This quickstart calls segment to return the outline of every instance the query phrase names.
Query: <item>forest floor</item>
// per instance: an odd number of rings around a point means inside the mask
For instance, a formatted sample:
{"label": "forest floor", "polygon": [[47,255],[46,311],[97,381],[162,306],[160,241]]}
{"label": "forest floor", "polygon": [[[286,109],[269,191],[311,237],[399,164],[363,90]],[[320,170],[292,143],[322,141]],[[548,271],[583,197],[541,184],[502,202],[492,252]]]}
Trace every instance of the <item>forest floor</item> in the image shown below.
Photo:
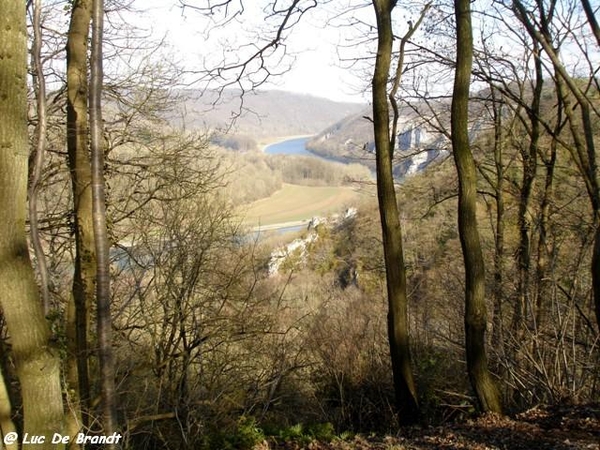
{"label": "forest floor", "polygon": [[299,449],[324,450],[431,450],[435,449],[452,450],[531,450],[544,449],[567,450],[600,450],[600,404],[582,406],[569,406],[537,407],[520,414],[513,418],[487,415],[475,420],[434,427],[415,427],[404,429],[396,436],[369,436],[359,435],[347,440],[336,440],[327,443],[315,441],[309,444],[301,444],[290,442],[270,444],[266,442],[258,446],[256,450],[295,450]]}

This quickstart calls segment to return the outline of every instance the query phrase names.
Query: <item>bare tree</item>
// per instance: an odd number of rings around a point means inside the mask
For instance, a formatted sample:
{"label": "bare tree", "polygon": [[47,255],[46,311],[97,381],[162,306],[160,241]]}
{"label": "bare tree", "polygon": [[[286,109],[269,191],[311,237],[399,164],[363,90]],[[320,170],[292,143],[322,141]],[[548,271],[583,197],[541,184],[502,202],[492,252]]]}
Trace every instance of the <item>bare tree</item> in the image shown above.
{"label": "bare tree", "polygon": [[484,262],[478,228],[477,213],[477,173],[470,147],[468,124],[468,104],[473,52],[470,0],[455,0],[456,38],[457,47],[455,77],[451,111],[451,134],[453,153],[459,181],[459,197],[458,222],[465,269],[465,330],[467,362],[469,377],[481,409],[486,412],[490,411],[500,413],[502,409],[499,393],[488,368],[485,346],[485,333],[487,325],[487,317],[485,299],[485,279]]}
{"label": "bare tree", "polygon": [[[419,407],[413,377],[409,341],[406,278],[402,242],[402,234],[396,197],[392,165],[395,136],[390,130],[390,119],[387,88],[392,56],[393,32],[391,15],[396,2],[392,0],[373,0],[377,20],[378,40],[378,47],[372,84],[373,96],[373,121],[376,151],[377,189],[382,232],[386,272],[388,300],[388,335],[399,420],[401,424],[410,424],[418,420]],[[393,105],[396,100],[392,91]],[[395,117],[397,122],[397,106]]]}
{"label": "bare tree", "polygon": [[[598,173],[592,117],[600,117],[600,113],[586,92],[568,72],[560,57],[559,51],[560,45],[556,45],[551,29],[552,15],[557,5],[552,1],[547,10],[542,1],[530,13],[522,0],[513,0],[512,7],[516,17],[520,20],[531,37],[537,42],[547,55],[551,63],[557,85],[562,85],[564,90],[562,101],[566,103],[564,110],[569,122],[574,145],[571,149],[572,156],[584,181],[593,212],[594,241],[591,268],[593,294],[595,306],[596,322],[600,328],[600,183],[598,179]],[[577,119],[574,113],[575,106],[579,111]],[[591,83],[596,78],[591,74]],[[573,98],[576,104],[571,104]],[[534,14],[538,15],[537,20]]]}

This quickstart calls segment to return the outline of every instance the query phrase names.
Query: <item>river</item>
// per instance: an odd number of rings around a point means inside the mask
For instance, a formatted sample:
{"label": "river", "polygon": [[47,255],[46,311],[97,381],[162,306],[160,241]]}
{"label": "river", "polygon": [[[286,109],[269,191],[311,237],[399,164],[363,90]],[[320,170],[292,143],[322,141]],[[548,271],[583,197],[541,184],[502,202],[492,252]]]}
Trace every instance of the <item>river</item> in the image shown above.
{"label": "river", "polygon": [[[329,162],[334,163],[349,164],[351,161],[342,158],[336,159],[337,158],[323,156],[316,153],[311,152],[306,149],[306,142],[312,138],[312,136],[306,136],[302,137],[291,138],[276,142],[268,145],[263,148],[264,153],[272,155],[290,155],[311,156]],[[376,178],[375,170],[370,169],[372,181]]]}
{"label": "river", "polygon": [[263,151],[267,154],[274,155],[294,155],[311,156],[321,158],[320,156],[306,150],[306,143],[312,136],[306,136],[304,137],[300,137],[288,139],[270,144],[265,147]]}

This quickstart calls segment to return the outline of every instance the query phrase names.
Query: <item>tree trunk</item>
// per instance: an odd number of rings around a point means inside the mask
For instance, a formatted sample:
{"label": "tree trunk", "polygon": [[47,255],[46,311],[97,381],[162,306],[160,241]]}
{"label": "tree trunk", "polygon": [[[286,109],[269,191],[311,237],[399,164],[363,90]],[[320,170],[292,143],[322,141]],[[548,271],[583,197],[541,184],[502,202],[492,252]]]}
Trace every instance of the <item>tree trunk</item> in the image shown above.
{"label": "tree trunk", "polygon": [[90,395],[88,362],[89,354],[88,344],[89,314],[90,306],[95,298],[95,286],[96,268],[92,213],[91,176],[91,164],[89,156],[88,95],[88,42],[91,19],[91,0],[74,0],[67,40],[67,137],[68,159],[72,185],[74,210],[73,215],[75,238],[75,266],[71,301],[67,308],[67,317],[66,330],[68,354],[66,375],[72,407],[68,420],[68,430],[70,434],[78,431],[81,425],[87,427],[87,414],[81,414],[81,409],[88,410]]}
{"label": "tree trunk", "polygon": [[2,57],[0,61],[0,151],[0,206],[3,216],[0,223],[0,302],[12,343],[12,351],[21,388],[24,419],[23,433],[46,435],[46,444],[23,446],[40,449],[57,447],[50,444],[53,433],[62,432],[63,408],[59,369],[59,358],[51,343],[49,327],[44,317],[34,274],[29,257],[25,226],[29,149],[27,127],[27,39],[25,2],[9,0],[0,0],[0,37]]}
{"label": "tree trunk", "polygon": [[373,0],[376,14],[378,30],[378,51],[372,84],[373,94],[373,114],[376,155],[377,187],[385,260],[388,301],[388,334],[399,421],[403,425],[413,423],[418,420],[419,407],[412,373],[408,326],[406,282],[402,243],[402,235],[392,170],[392,154],[387,89],[391,61],[393,38],[391,13],[396,1],[384,0]]}
{"label": "tree trunk", "polygon": [[[548,273],[552,256],[549,249],[550,245],[548,241],[549,223],[551,211],[550,207],[553,201],[554,193],[554,174],[557,158],[558,143],[556,139],[552,139],[550,146],[545,155],[541,155],[545,170],[545,175],[544,188],[540,205],[539,221],[538,244],[538,252],[536,264],[536,322],[539,329],[544,326],[545,318],[549,303],[552,295],[551,290],[551,280],[552,274]],[[563,114],[564,105],[562,99],[559,86],[557,86],[557,91],[556,122],[554,127],[553,136],[559,136],[564,125]]]}
{"label": "tree trunk", "polygon": [[487,323],[487,317],[485,299],[485,278],[484,263],[478,229],[476,212],[477,202],[477,182],[476,169],[470,148],[468,128],[468,104],[473,52],[470,4],[470,0],[455,0],[455,12],[457,31],[457,46],[456,69],[451,110],[451,136],[454,160],[457,168],[459,184],[459,198],[458,223],[465,268],[465,325],[467,364],[470,381],[477,397],[481,410],[501,413],[502,409],[499,393],[488,368],[485,346],[485,334]]}
{"label": "tree trunk", "polygon": [[[100,386],[102,401],[102,422],[104,434],[113,434],[116,430],[116,396],[114,378],[114,360],[112,348],[112,337],[110,307],[110,275],[109,242],[106,217],[106,208],[104,178],[104,142],[101,101],[103,77],[102,54],[103,26],[104,11],[103,0],[94,0],[92,14],[91,67],[90,95],[89,100],[92,171],[93,226],[95,242],[97,266],[96,279],[97,330],[98,336],[98,348],[100,367]],[[105,446],[109,449],[116,448],[115,444]]]}
{"label": "tree trunk", "polygon": [[530,275],[531,267],[531,249],[530,226],[528,218],[532,193],[537,170],[538,147],[541,129],[540,120],[540,106],[543,84],[542,62],[539,56],[539,46],[535,43],[533,53],[535,61],[535,81],[531,105],[527,110],[527,114],[531,127],[529,131],[529,143],[527,148],[519,147],[523,166],[523,172],[520,193],[518,211],[519,244],[516,256],[518,273],[517,290],[518,298],[514,308],[513,331],[517,345],[523,344],[525,328],[534,314],[531,299],[531,279]]}
{"label": "tree trunk", "polygon": [[494,266],[493,278],[494,282],[492,291],[493,299],[493,315],[492,344],[500,358],[505,358],[504,317],[503,311],[505,299],[504,288],[505,254],[505,213],[504,186],[505,182],[504,161],[503,102],[496,97],[496,90],[492,86],[491,91],[493,104],[494,124],[494,150],[495,184],[494,188],[496,211],[496,232],[494,238]]}
{"label": "tree trunk", "polygon": [[46,258],[42,247],[37,210],[38,203],[37,198],[38,189],[41,178],[45,154],[47,121],[46,108],[46,89],[41,54],[42,49],[41,6],[41,0],[35,0],[33,4],[33,28],[34,36],[32,48],[32,54],[34,85],[37,108],[37,122],[35,131],[36,147],[30,170],[30,177],[28,197],[30,231],[31,241],[34,253],[39,277],[41,298],[45,315],[49,314],[50,306],[49,279]]}

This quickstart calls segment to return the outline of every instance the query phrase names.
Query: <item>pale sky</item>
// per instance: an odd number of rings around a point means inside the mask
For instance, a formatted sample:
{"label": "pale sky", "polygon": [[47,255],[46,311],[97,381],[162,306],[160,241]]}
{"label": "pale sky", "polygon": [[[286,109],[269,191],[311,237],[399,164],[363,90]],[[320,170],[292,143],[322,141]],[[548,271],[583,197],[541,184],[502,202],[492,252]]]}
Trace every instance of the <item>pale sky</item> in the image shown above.
{"label": "pale sky", "polygon": [[[280,76],[272,77],[272,81],[266,87],[313,95],[340,101],[368,102],[368,93],[363,92],[368,81],[362,80],[350,70],[341,67],[344,63],[339,61],[338,44],[345,45],[349,28],[342,28],[326,23],[326,17],[331,14],[325,5],[308,12],[298,25],[294,27],[287,45],[287,53],[293,56],[294,60],[284,57],[280,64],[276,64],[284,53],[278,53],[268,61],[273,72],[284,71],[289,65],[290,69]],[[146,13],[139,19],[145,28],[152,28],[152,35],[156,38],[166,35],[168,43],[174,47],[168,50],[170,56],[178,55],[178,59],[189,69],[202,67],[203,61],[213,61],[206,64],[218,65],[225,45],[238,46],[259,40],[255,34],[261,27],[272,26],[278,21],[266,22],[263,11],[256,7],[257,1],[246,1],[244,14],[235,22],[230,22],[224,27],[212,27],[207,19],[197,12],[189,8],[183,10],[178,4],[177,0],[148,0],[138,2],[137,7]],[[235,57],[234,52],[226,52],[225,57],[230,58]],[[369,9],[361,13],[372,13]]]}
{"label": "pale sky", "polygon": [[[369,1],[361,0],[318,1],[318,6],[310,10],[288,34],[285,51],[281,46],[267,61],[269,70],[283,74],[271,78],[262,88],[278,89],[318,96],[340,101],[369,102],[369,89],[375,43],[374,13]],[[166,42],[154,56],[160,53],[165,60],[173,59],[188,70],[198,72],[207,67],[222,67],[222,60],[233,61],[246,58],[268,39],[272,39],[274,27],[281,23],[281,17],[268,17],[263,5],[289,4],[289,0],[230,0],[227,18],[235,17],[223,26],[223,18],[216,14],[211,17],[189,8],[182,9],[180,0],[135,0],[135,5],[141,13],[126,20],[144,29],[156,40],[166,37]],[[452,78],[448,66],[417,66],[411,73],[413,81],[420,90],[440,94],[448,92]],[[518,26],[515,31],[507,24],[502,25],[495,21],[487,32],[488,45],[501,46],[498,50],[509,57],[521,58],[523,53],[522,47],[509,42],[519,34]],[[409,9],[395,8],[396,35],[401,35],[407,31],[409,19],[416,20],[421,9],[417,2]],[[423,25],[413,38],[421,44],[445,47],[447,38],[429,34]],[[206,5],[210,0],[184,0],[189,4]],[[431,15],[433,27],[440,19],[440,12]],[[360,62],[348,70],[348,60],[354,58]],[[476,15],[476,24],[488,18],[487,14]],[[241,1],[245,4],[243,14],[235,15]],[[208,87],[217,88],[226,81],[220,81]],[[199,78],[188,74],[186,82]],[[212,0],[212,4],[226,3],[224,0]],[[486,9],[486,1],[481,1],[479,7]],[[573,70],[577,69],[577,61],[571,61]],[[581,56],[575,48],[574,55]],[[370,34],[363,37],[360,33]]]}

